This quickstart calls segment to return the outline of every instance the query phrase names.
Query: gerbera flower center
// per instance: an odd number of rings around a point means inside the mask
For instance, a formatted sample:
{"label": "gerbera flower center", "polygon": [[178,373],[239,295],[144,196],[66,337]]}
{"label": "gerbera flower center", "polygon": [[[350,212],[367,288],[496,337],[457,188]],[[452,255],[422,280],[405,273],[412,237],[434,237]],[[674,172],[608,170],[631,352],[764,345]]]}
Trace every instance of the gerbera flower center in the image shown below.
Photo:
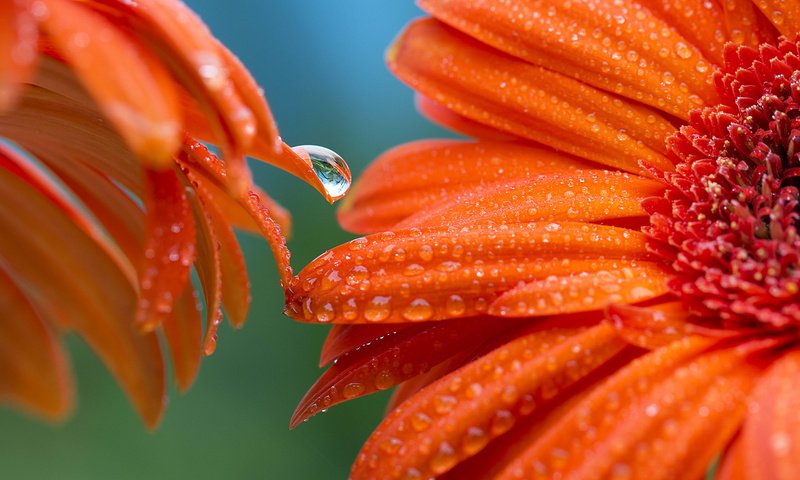
{"label": "gerbera flower center", "polygon": [[743,47],[728,47],[725,67],[713,77],[723,103],[717,106],[693,112],[690,122],[669,140],[670,151],[676,164],[675,172],[663,174],[669,186],[665,198],[649,199],[643,204],[651,215],[651,225],[648,232],[654,240],[653,247],[669,258],[676,273],[670,286],[692,311],[699,323],[722,328],[741,327],[797,328],[800,324],[800,254],[798,190],[800,183],[800,58],[798,42],[783,41],[777,46],[763,44],[759,50]]}

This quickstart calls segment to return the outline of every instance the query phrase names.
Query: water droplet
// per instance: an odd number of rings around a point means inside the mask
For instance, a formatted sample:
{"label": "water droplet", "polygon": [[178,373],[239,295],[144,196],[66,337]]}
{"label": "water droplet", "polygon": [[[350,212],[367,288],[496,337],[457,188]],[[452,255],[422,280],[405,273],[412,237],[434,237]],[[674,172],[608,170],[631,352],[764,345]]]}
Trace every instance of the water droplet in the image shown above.
{"label": "water droplet", "polygon": [[379,390],[385,390],[391,387],[396,383],[394,377],[391,372],[387,370],[383,370],[376,376],[375,381],[375,387]]}
{"label": "water droplet", "polygon": [[411,419],[411,426],[414,430],[418,432],[422,432],[426,430],[430,427],[432,423],[432,419],[426,414],[422,412],[417,412]]}
{"label": "water droplet", "polygon": [[448,314],[454,316],[459,316],[463,314],[466,310],[466,306],[464,301],[462,297],[458,295],[452,295],[447,299],[445,307]]}
{"label": "water droplet", "polygon": [[363,384],[358,382],[354,382],[346,385],[343,390],[343,396],[347,399],[351,399],[356,397],[362,394],[366,390]]}
{"label": "water droplet", "polygon": [[692,56],[692,52],[690,48],[686,44],[682,42],[675,43],[675,52],[679,57],[683,59],[687,59]]}
{"label": "water droplet", "polygon": [[458,459],[458,458],[452,446],[446,442],[442,442],[434,456],[431,458],[429,466],[436,475],[444,473],[455,465]]}
{"label": "water droplet", "polygon": [[425,321],[430,319],[433,314],[433,308],[427,300],[419,298],[410,302],[408,306],[403,310],[402,315],[405,319],[412,321]]}
{"label": "water droplet", "polygon": [[377,296],[372,298],[365,308],[364,317],[371,322],[379,322],[387,318],[391,312],[389,302],[390,304],[391,297],[385,296]]}
{"label": "water droplet", "polygon": [[495,413],[491,423],[491,433],[495,436],[501,435],[511,429],[516,420],[513,414],[507,410],[500,410]]}
{"label": "water droplet", "polygon": [[485,447],[489,441],[489,437],[483,429],[476,427],[470,427],[466,433],[462,447],[464,452],[468,455],[474,455]]}
{"label": "water droplet", "polygon": [[379,446],[385,453],[390,454],[396,454],[403,445],[403,442],[399,439],[395,437],[389,437],[380,442]]}
{"label": "water droplet", "polygon": [[351,183],[351,174],[348,166],[340,156],[331,150],[324,147],[313,145],[304,145],[291,148],[300,156],[309,159],[314,172],[322,184],[331,201],[337,200],[345,195],[349,188]]}

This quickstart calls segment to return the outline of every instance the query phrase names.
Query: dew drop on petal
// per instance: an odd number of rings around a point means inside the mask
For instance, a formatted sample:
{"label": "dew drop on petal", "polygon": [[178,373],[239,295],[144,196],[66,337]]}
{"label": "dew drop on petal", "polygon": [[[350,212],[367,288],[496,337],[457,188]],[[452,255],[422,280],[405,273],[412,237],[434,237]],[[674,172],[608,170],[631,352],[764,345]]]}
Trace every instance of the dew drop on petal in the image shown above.
{"label": "dew drop on petal", "polygon": [[351,182],[351,174],[348,166],[341,156],[331,150],[324,147],[313,145],[304,145],[291,148],[299,155],[310,160],[312,169],[320,181],[327,194],[330,196],[332,201],[342,198],[349,189]]}

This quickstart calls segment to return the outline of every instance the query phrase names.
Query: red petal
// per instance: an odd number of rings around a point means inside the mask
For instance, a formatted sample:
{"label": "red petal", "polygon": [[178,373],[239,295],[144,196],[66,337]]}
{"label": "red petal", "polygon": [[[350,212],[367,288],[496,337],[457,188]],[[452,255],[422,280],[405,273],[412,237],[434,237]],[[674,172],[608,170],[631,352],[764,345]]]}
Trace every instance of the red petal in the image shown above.
{"label": "red petal", "polygon": [[174,367],[176,381],[180,390],[185,391],[191,386],[198,373],[201,357],[201,340],[202,334],[200,312],[194,290],[191,285],[187,285],[184,291],[175,303],[173,310],[163,321],[163,327],[166,339],[169,345],[172,360]]}
{"label": "red petal", "polygon": [[[471,350],[487,339],[487,324],[493,323],[493,319],[477,317],[458,321],[419,325],[377,338],[339,357],[311,388],[298,405],[290,424],[292,428],[324,409],[345,401],[392,387],[411,378],[426,373],[430,368],[464,350]],[[493,325],[492,334],[500,334],[509,328],[518,326],[520,322],[506,322],[506,326]]]}
{"label": "red petal", "polygon": [[337,358],[347,352],[357,348],[373,340],[399,331],[410,327],[410,325],[395,324],[381,325],[363,325],[340,324],[332,326],[321,350],[320,361],[320,366],[326,365],[332,362]]}
{"label": "red petal", "polygon": [[195,225],[192,219],[192,211],[185,194],[184,186],[173,169],[161,171],[149,170],[145,171],[147,191],[144,200],[146,215],[146,240],[144,258],[140,273],[140,289],[136,320],[139,327],[149,331],[156,328],[171,311],[177,297],[181,295],[188,280],[191,267],[195,259]]}

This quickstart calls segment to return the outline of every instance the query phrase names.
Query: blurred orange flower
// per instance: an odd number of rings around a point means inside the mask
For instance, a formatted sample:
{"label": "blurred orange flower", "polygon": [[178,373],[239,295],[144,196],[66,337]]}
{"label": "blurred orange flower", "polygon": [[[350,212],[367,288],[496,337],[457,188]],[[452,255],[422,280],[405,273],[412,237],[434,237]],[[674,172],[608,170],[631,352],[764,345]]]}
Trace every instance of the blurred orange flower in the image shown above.
{"label": "blurred orange flower", "polygon": [[796,391],[800,390],[800,287],[798,180],[800,173],[800,48],[794,40],[800,28],[800,3],[766,0],[699,1],[595,0],[557,1],[419,0],[433,17],[412,22],[387,53],[390,69],[419,93],[419,109],[433,120],[477,139],[472,141],[430,140],[404,145],[387,152],[367,170],[339,216],[344,227],[359,233],[377,232],[332,249],[305,267],[287,292],[287,312],[300,321],[335,324],[322,351],[321,364],[334,363],[299,404],[292,425],[342,401],[397,385],[387,416],[364,445],[350,478],[504,478],[701,478],[715,458],[722,456],[719,478],[790,479],[800,470],[800,419]]}
{"label": "blurred orange flower", "polygon": [[[165,404],[165,371],[157,331],[164,333],[181,390],[189,387],[196,375],[201,355],[213,353],[223,305],[234,327],[244,324],[250,301],[248,276],[232,226],[259,233],[269,241],[284,282],[292,275],[281,229],[289,229],[289,215],[252,183],[244,154],[251,154],[301,177],[332,201],[346,190],[349,174],[341,159],[321,147],[291,149],[282,143],[260,89],[241,63],[212,36],[200,19],[179,1],[165,0],[111,1],[19,0],[0,3],[0,137],[6,138],[0,149],[0,399],[50,419],[62,418],[71,410],[74,394],[67,360],[57,336],[71,330],[81,335],[108,365],[149,427],[157,425]],[[202,287],[206,328],[203,335],[200,309],[190,277],[193,266]],[[224,163],[197,141],[206,140],[219,144]]]}

